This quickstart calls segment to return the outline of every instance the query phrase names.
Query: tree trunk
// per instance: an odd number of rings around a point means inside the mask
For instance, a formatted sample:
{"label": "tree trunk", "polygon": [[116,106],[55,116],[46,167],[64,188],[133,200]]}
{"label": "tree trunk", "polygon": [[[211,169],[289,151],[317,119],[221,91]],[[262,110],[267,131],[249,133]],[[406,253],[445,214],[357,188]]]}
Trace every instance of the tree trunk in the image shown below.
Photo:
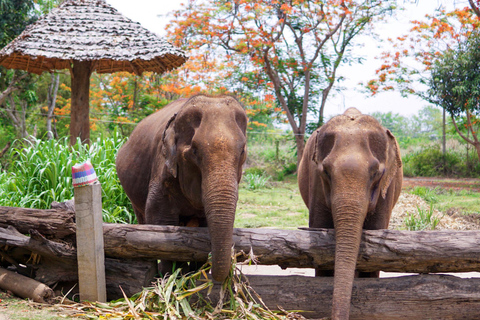
{"label": "tree trunk", "polygon": [[70,134],[70,144],[74,145],[78,137],[82,143],[90,143],[89,103],[89,98],[90,78],[92,65],[92,61],[74,61],[72,70],[71,71],[71,82],[72,86],[71,91],[71,111]]}
{"label": "tree trunk", "polygon": [[[446,275],[418,275],[393,278],[367,279],[354,279],[350,315],[351,320],[358,320],[449,319],[478,319],[480,307],[480,278],[464,279]],[[333,277],[274,276],[247,276],[249,284],[271,310],[278,310],[279,306],[286,310],[301,310],[301,314],[308,318],[318,318],[330,317],[331,311],[333,284]],[[214,286],[209,297],[214,305],[218,301],[219,291],[219,286]]]}
{"label": "tree trunk", "polygon": [[56,103],[56,99],[59,85],[59,79],[60,75],[58,73],[55,78],[55,73],[51,73],[51,82],[48,93],[48,100],[47,98],[48,103],[47,118],[46,122],[47,136],[48,139],[53,139],[56,134],[52,129],[52,124],[54,117],[54,111]]}
{"label": "tree trunk", "polygon": [[304,136],[305,138],[305,134],[304,132],[302,133],[298,133],[295,135],[295,139],[297,150],[297,169],[298,169],[301,159],[302,159],[305,147],[305,143]]}

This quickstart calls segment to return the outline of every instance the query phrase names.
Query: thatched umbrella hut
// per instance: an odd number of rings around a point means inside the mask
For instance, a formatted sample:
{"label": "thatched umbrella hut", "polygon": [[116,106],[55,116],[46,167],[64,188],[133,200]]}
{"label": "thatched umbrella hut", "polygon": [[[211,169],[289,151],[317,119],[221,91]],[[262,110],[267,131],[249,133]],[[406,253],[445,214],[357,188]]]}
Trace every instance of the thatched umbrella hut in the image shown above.
{"label": "thatched umbrella hut", "polygon": [[146,71],[161,73],[177,68],[185,62],[187,58],[184,52],[174,47],[169,43],[121,14],[103,0],[68,0],[30,26],[14,40],[0,51],[0,65],[8,68],[21,69],[31,73],[40,74],[45,71],[51,72],[62,69],[69,69],[72,79],[70,138],[71,144],[75,143],[77,136],[88,143],[90,134],[89,117],[89,89],[91,72],[110,73],[121,71],[126,71],[140,75]]}

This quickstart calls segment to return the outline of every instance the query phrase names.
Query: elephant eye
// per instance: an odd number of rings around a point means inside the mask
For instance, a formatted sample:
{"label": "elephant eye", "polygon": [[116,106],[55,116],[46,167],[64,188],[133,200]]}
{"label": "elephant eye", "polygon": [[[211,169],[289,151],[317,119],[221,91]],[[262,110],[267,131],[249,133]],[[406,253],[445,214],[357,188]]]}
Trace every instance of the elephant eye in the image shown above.
{"label": "elephant eye", "polygon": [[331,177],[329,173],[325,168],[323,171],[326,177],[330,180],[331,180]]}

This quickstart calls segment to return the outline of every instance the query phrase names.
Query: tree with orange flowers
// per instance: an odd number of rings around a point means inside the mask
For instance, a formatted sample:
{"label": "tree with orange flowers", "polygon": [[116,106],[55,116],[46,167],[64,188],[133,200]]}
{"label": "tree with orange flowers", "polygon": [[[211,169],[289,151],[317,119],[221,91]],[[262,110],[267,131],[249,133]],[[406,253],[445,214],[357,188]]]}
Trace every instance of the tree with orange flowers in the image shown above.
{"label": "tree with orange flowers", "polygon": [[337,78],[336,73],[340,64],[349,58],[348,48],[356,36],[366,30],[374,19],[393,9],[394,1],[314,0],[292,0],[288,1],[268,0],[251,1],[243,0],[211,0],[198,3],[194,0],[189,0],[185,6],[176,12],[169,30],[175,44],[187,48],[206,48],[211,52],[222,54],[230,61],[234,61],[235,72],[223,81],[228,84],[231,90],[237,93],[249,92],[260,97],[269,95],[275,97],[275,105],[282,110],[295,135],[298,159],[302,156],[305,144],[305,136],[309,113],[322,119],[326,99]]}
{"label": "tree with orange flowers", "polygon": [[479,101],[480,69],[480,19],[479,0],[469,0],[470,7],[458,8],[450,12],[439,11],[433,16],[427,15],[426,21],[412,21],[413,26],[409,34],[390,41],[396,50],[382,54],[383,62],[377,72],[378,77],[370,81],[367,85],[368,90],[373,94],[383,91],[398,89],[404,96],[411,94],[419,96],[427,101],[443,108],[450,116],[457,133],[468,143],[474,146],[480,159],[480,143],[478,138],[480,107]]}

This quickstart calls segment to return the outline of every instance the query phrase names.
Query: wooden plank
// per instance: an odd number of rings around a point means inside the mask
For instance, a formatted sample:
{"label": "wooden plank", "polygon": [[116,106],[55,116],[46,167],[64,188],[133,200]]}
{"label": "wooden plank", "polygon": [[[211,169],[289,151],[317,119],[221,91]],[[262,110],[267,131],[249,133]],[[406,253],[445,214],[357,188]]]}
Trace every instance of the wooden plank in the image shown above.
{"label": "wooden plank", "polygon": [[[480,319],[480,278],[464,279],[446,275],[418,275],[393,278],[367,279],[355,279],[353,286],[352,299],[350,311],[350,320],[360,320],[447,319]],[[278,310],[279,306],[286,310],[303,310],[301,314],[308,318],[322,318],[331,316],[331,303],[333,288],[333,278],[293,276],[247,276],[249,284],[271,310]],[[215,285],[209,297],[215,306],[219,296],[220,285]]]}
{"label": "wooden plank", "polygon": [[95,184],[75,188],[74,189],[76,219],[76,226],[78,273],[80,295],[80,299],[84,300],[106,302],[106,291],[104,247],[102,224],[102,215],[101,184]]}

